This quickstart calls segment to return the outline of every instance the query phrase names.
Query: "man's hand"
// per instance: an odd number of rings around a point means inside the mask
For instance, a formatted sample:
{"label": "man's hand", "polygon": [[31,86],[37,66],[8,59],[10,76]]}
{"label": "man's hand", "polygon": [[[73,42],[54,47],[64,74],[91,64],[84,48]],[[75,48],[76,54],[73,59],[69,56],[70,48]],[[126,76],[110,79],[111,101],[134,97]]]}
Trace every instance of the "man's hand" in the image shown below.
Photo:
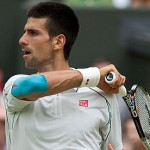
{"label": "man's hand", "polygon": [[[126,77],[125,79],[125,76],[121,75],[117,70],[114,65],[110,64],[112,65],[110,65],[100,68],[100,75],[101,73],[100,81],[98,85],[98,87],[104,91],[109,94],[117,94],[119,91],[119,87],[123,85],[124,85]],[[113,71],[115,73],[116,77],[115,81],[113,83],[109,84],[105,82],[105,76],[110,72]]]}
{"label": "man's hand", "polygon": [[110,143],[108,146],[108,150],[114,150],[114,149],[111,145]]}

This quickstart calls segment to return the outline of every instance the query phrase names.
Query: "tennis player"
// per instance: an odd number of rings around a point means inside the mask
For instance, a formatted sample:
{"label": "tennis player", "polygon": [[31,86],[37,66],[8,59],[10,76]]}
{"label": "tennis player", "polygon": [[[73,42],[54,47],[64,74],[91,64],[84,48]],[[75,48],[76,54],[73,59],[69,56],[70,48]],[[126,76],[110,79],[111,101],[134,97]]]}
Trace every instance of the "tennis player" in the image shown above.
{"label": "tennis player", "polygon": [[[118,88],[125,83],[125,77],[120,74],[116,69],[114,65],[110,65],[99,69],[95,67],[92,67],[84,69],[74,69],[70,67],[68,62],[69,54],[78,34],[79,28],[78,20],[75,14],[71,8],[63,4],[54,2],[41,2],[30,8],[27,14],[28,17],[27,22],[24,28],[24,33],[19,42],[22,48],[26,68],[33,69],[37,69],[37,74],[31,75],[15,75],[8,80],[5,85],[3,95],[6,107],[7,114],[6,125],[7,149],[10,150],[101,150],[114,150],[122,150],[121,129],[117,99]],[[110,85],[107,84],[104,79],[106,75],[109,71],[114,71],[117,77],[115,81]]]}

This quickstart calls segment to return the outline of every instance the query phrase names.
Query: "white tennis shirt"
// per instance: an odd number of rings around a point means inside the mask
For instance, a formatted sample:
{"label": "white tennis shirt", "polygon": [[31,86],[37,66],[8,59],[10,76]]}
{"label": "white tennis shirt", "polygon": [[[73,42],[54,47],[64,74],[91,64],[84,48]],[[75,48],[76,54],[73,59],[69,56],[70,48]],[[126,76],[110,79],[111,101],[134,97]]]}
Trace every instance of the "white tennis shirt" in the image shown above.
{"label": "white tennis shirt", "polygon": [[103,92],[97,88],[86,88],[72,89],[65,92],[59,93],[55,95],[47,96],[41,98],[36,101],[25,101],[17,99],[11,94],[11,90],[13,83],[17,78],[25,76],[26,75],[16,75],[9,79],[5,85],[3,94],[7,112],[6,117],[6,131],[7,149],[10,150],[107,150],[107,144],[111,143],[116,150],[123,150],[121,132],[121,127],[120,118],[116,95],[108,95]]}

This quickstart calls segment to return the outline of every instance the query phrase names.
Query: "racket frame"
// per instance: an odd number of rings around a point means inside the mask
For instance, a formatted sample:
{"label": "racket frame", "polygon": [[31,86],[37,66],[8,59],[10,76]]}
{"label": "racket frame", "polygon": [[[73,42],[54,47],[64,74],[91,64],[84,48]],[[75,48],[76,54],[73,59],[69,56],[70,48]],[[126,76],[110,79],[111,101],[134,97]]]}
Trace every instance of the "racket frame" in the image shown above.
{"label": "racket frame", "polygon": [[145,90],[140,86],[138,84],[134,84],[136,85],[133,85],[130,91],[128,91],[127,95],[123,97],[122,97],[126,104],[128,108],[131,115],[133,121],[135,125],[137,131],[142,143],[146,150],[150,150],[150,146],[147,142],[146,137],[142,129],[140,121],[138,114],[138,112],[135,102],[136,104],[135,99],[135,95],[137,88],[143,89],[142,90],[146,95],[147,97],[147,94]]}

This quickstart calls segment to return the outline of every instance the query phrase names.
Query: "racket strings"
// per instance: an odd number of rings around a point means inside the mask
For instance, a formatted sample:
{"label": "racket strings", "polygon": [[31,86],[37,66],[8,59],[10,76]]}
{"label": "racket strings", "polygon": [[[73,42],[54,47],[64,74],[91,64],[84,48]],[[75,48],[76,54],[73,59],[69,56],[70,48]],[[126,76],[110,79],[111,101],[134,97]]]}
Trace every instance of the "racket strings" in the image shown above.
{"label": "racket strings", "polygon": [[139,119],[143,130],[146,137],[147,141],[149,144],[150,146],[150,107],[149,102],[150,104],[150,99],[148,95],[146,95],[146,93],[141,87],[137,87],[135,95],[135,99],[136,109],[138,113]]}

